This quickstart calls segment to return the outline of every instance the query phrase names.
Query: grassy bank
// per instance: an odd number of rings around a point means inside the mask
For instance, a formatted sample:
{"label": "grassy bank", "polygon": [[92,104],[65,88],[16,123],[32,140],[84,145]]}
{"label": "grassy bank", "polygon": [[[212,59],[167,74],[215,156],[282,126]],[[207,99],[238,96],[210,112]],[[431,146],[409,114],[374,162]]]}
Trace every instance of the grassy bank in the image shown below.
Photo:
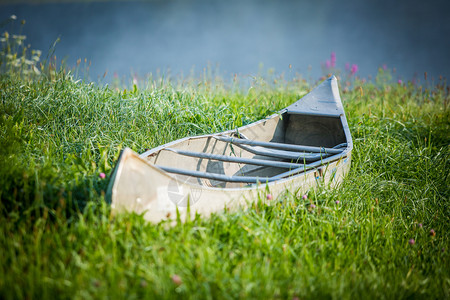
{"label": "grassy bank", "polygon": [[[341,94],[355,145],[351,172],[338,190],[324,188],[309,192],[307,200],[288,191],[271,206],[258,204],[246,211],[213,215],[210,219],[197,218],[169,229],[163,224],[154,225],[145,223],[140,216],[127,214],[112,218],[104,194],[111,169],[122,148],[126,146],[138,152],[186,136],[232,129],[259,119],[295,101],[313,87],[302,80],[285,80],[268,76],[252,80],[250,87],[242,88],[238,81],[227,83],[209,76],[176,80],[158,78],[127,85],[103,86],[74,80],[68,72],[56,71],[51,61],[35,70],[24,66],[4,68],[0,78],[0,252],[0,297],[6,299],[31,298],[137,298],[334,298],[450,298],[449,226],[450,222],[449,187],[450,130],[449,87],[442,81],[423,80],[416,84],[391,82],[389,71],[381,70],[376,79],[368,82],[352,79],[350,88]],[[342,91],[348,78],[342,73],[340,82]],[[311,202],[317,206],[314,210],[306,209]],[[105,179],[98,177],[101,172],[107,173]]]}

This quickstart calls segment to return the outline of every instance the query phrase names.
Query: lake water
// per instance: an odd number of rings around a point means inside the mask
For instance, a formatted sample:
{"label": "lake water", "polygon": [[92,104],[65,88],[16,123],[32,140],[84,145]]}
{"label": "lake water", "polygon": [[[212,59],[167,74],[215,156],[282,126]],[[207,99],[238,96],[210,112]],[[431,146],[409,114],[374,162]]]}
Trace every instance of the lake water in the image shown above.
{"label": "lake water", "polygon": [[92,60],[91,79],[96,80],[108,69],[107,82],[117,73],[121,76],[128,76],[133,73],[146,74],[170,69],[172,73],[199,73],[209,65],[226,77],[236,73],[251,76],[258,74],[259,70],[273,68],[276,73],[284,73],[289,76],[297,72],[306,77],[318,78],[323,73],[322,66],[330,57],[331,52],[335,52],[337,68],[344,69],[346,63],[358,65],[358,74],[362,76],[375,75],[379,67],[384,64],[389,68],[396,68],[395,77],[411,80],[416,73],[421,79],[426,70],[432,77],[442,75],[448,78],[450,74],[450,6],[448,1],[384,0],[375,1],[335,0],[302,1],[236,0],[221,1],[201,0],[167,0],[111,2],[86,1],[66,3],[16,4],[12,1],[3,0],[0,10],[0,20],[6,19],[13,14],[27,22],[24,31],[32,48],[47,51],[52,43],[60,36],[61,40],[56,47],[57,58],[66,58],[69,65],[74,66],[78,58]]}

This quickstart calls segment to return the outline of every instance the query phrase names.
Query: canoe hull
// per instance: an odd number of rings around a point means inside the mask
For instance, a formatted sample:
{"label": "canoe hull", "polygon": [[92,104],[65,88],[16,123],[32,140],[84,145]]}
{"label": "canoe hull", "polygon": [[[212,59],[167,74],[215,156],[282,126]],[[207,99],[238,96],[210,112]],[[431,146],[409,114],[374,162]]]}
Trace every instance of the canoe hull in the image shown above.
{"label": "canoe hull", "polygon": [[112,209],[113,213],[127,211],[142,214],[146,220],[155,223],[165,220],[175,220],[178,212],[182,221],[188,217],[188,210],[191,218],[197,214],[207,217],[212,213],[223,211],[224,209],[233,210],[246,207],[257,199],[261,199],[270,204],[271,200],[266,200],[267,195],[271,194],[274,200],[287,190],[300,195],[319,185],[327,185],[331,187],[337,187],[341,182],[350,169],[351,159],[350,153],[345,157],[316,169],[313,169],[302,174],[274,182],[261,184],[245,188],[221,188],[203,187],[186,182],[164,172],[148,163],[136,153],[127,148],[123,151],[118,163],[116,173],[116,179],[111,190]]}
{"label": "canoe hull", "polygon": [[339,94],[336,77],[332,76],[304,97],[278,113],[261,120],[237,129],[215,134],[193,137],[188,137],[151,149],[140,155],[127,148],[122,153],[111,177],[106,197],[111,201],[112,213],[127,211],[142,214],[146,220],[156,223],[165,220],[174,220],[179,216],[182,221],[197,214],[207,217],[212,213],[247,207],[251,203],[260,199],[269,204],[273,201],[267,199],[268,193],[273,200],[287,191],[300,195],[319,185],[334,187],[340,184],[350,168],[351,160],[352,140]]}

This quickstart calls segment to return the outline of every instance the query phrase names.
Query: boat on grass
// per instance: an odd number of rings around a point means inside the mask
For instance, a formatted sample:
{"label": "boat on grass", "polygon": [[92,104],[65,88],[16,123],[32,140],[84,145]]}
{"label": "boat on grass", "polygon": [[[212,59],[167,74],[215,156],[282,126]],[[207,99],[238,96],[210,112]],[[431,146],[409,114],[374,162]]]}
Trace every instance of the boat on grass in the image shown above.
{"label": "boat on grass", "polygon": [[275,114],[240,128],[219,133],[183,138],[149,150],[139,155],[127,147],[123,150],[110,179],[107,195],[111,202],[113,214],[128,210],[143,215],[146,220],[156,223],[163,220],[180,217],[181,221],[199,214],[205,216],[228,209],[244,208],[259,199],[273,199],[288,190],[303,194],[320,183],[335,186],[341,182],[350,168],[353,143],[340,97],[336,77],[333,76],[323,82],[301,99]]}

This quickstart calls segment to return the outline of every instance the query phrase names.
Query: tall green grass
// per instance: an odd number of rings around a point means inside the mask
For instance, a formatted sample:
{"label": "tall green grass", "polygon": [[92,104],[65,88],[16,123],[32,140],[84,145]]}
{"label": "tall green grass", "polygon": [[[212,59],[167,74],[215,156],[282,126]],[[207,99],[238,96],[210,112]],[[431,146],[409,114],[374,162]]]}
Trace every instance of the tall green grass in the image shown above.
{"label": "tall green grass", "polygon": [[[122,148],[127,146],[138,152],[185,136],[222,131],[253,122],[290,104],[308,92],[314,85],[298,79],[288,81],[269,75],[251,79],[249,86],[211,76],[174,79],[158,77],[139,80],[138,84],[105,86],[76,80],[70,71],[58,70],[51,61],[23,69],[19,68],[2,69],[0,83],[0,297],[6,299],[35,298],[136,298],[283,298],[388,298],[450,298],[449,230],[450,218],[449,196],[449,146],[450,142],[449,87],[445,81],[423,80],[416,85],[392,83],[389,71],[381,71],[373,81],[351,80],[348,89],[343,89],[346,79],[340,81],[344,104],[354,142],[351,172],[338,189],[323,187],[310,191],[306,199],[288,190],[269,207],[260,201],[247,210],[219,213],[207,218],[198,218],[172,227],[145,223],[140,215],[124,214],[112,218],[104,196],[109,174]],[[101,172],[108,174],[106,180],[99,177]]]}

